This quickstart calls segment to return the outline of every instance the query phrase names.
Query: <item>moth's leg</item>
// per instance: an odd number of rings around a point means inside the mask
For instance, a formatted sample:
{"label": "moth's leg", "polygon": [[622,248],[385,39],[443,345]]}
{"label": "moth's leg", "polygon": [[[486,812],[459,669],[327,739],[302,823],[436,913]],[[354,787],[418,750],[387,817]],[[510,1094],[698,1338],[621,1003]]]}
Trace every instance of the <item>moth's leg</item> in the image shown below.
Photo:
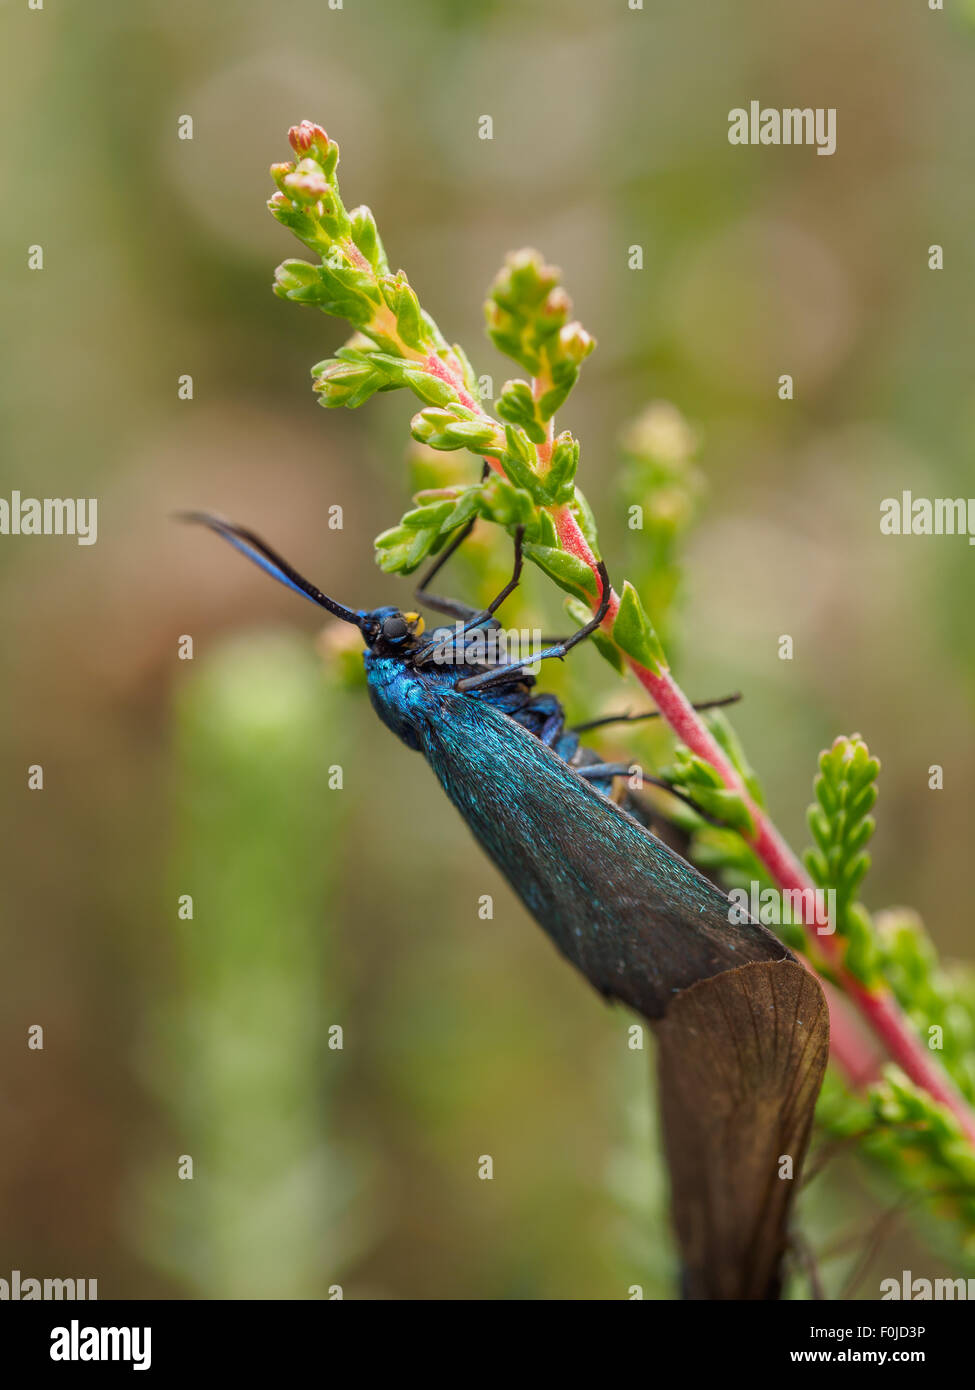
{"label": "moth's leg", "polygon": [[[619,722],[636,722],[660,717],[659,710],[635,714],[625,713],[608,716],[570,726],[572,731],[578,733]],[[741,700],[741,693],[737,692],[727,696],[694,704],[693,709],[700,711],[730,705]]]}
{"label": "moth's leg", "polygon": [[[632,775],[632,765],[616,763],[595,763],[576,767],[575,770],[579,776],[589,780],[605,780],[617,777],[628,777]],[[714,818],[706,812],[689,796],[664,781],[644,774],[642,778],[643,784],[657,787],[684,803],[705,821],[717,828],[726,829],[725,823]]]}
{"label": "moth's leg", "polygon": [[554,747],[562,735],[565,727],[565,717],[564,712],[561,708],[549,715],[543,725],[539,736],[543,742],[550,746]]}
{"label": "moth's leg", "polygon": [[[469,620],[478,610],[460,601],[428,594],[428,585],[446,563],[470,535],[477,521],[476,515],[468,521],[435,559],[419,582],[415,591],[415,597],[423,605],[433,610],[462,621]],[[490,472],[490,465],[485,463],[482,470],[481,483],[485,480]]]}
{"label": "moth's leg", "polygon": [[[587,638],[600,626],[608,611],[612,591],[605,564],[600,560],[597,570],[602,586],[600,604],[592,619],[565,640],[546,649],[533,658],[528,658],[457,682],[454,688],[461,692],[480,689],[502,680],[509,679],[513,673],[544,659],[555,658],[561,659],[576,645]],[[499,602],[514,587],[520,570],[520,531],[519,527],[518,552],[515,579],[499,597]]]}
{"label": "moth's leg", "polygon": [[550,693],[542,693],[529,698],[519,709],[506,711],[544,743],[554,748],[565,730],[565,715],[561,703],[556,696]]}
{"label": "moth's leg", "polygon": [[472,532],[477,519],[476,516],[464,525],[453,539],[436,558],[433,564],[420,581],[415,591],[415,598],[420,604],[433,610],[462,621],[469,619],[477,610],[461,601],[433,595],[427,591],[427,586],[446,562],[456,551]]}
{"label": "moth's leg", "polygon": [[[473,629],[488,624],[496,611],[518,586],[523,565],[523,544],[524,526],[519,526],[516,530],[514,541],[514,564],[512,577],[500,592],[485,609],[475,612],[464,621],[462,627],[453,633],[447,641],[439,643],[430,640],[413,655],[413,665],[419,665],[450,650],[460,638]],[[513,665],[502,669],[510,672],[518,668]],[[521,666],[531,663],[521,662]],[[493,671],[486,674],[494,675]]]}

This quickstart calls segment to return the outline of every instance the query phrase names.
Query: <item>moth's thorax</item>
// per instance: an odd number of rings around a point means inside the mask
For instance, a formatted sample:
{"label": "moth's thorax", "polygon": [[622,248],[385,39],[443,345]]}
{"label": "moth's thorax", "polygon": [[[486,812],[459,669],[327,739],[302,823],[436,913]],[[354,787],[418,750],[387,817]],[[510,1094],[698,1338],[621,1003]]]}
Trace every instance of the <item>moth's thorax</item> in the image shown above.
{"label": "moth's thorax", "polygon": [[485,667],[462,665],[441,665],[431,662],[416,668],[411,665],[408,654],[403,657],[384,655],[367,649],[363,655],[371,703],[382,721],[412,749],[422,750],[426,731],[446,717],[445,703],[473,700],[495,703],[504,708],[506,694],[515,686],[521,688],[534,684],[532,678],[518,675],[512,681],[482,692],[460,693],[453,688],[460,679],[482,673]]}

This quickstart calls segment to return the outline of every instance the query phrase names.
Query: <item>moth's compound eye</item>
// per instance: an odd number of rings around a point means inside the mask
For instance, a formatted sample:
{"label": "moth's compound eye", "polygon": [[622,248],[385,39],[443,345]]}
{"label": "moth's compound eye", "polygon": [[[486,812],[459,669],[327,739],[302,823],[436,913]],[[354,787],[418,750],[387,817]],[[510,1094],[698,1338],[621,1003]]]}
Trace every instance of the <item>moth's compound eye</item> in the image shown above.
{"label": "moth's compound eye", "polygon": [[384,620],[382,627],[382,636],[388,640],[397,640],[405,636],[408,630],[408,626],[405,620],[400,616],[392,616]]}

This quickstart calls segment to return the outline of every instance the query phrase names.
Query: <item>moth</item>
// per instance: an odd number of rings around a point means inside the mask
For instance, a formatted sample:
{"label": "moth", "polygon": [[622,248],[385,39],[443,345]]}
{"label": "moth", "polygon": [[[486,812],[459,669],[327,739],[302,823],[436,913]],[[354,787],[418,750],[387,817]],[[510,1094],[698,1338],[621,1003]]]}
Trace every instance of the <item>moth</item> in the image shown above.
{"label": "moth", "polygon": [[611,589],[604,565],[600,565],[601,603],[590,622],[527,660],[475,658],[462,638],[498,627],[495,613],[519,583],[522,564],[521,535],[516,534],[513,578],[483,611],[430,594],[426,585],[467,533],[465,529],[439,557],[416,591],[421,604],[454,618],[456,626],[427,634],[419,613],[390,606],[371,610],[351,609],[320,591],[253,532],[206,513],[190,513],[184,518],[207,526],[280,582],[361,632],[369,697],[379,718],[407,747],[423,755],[474,836],[560,951],[605,998],[629,1005],[651,1021],[662,1017],[674,995],[691,985],[746,963],[792,959],[790,952],[768,929],[752,921],[732,921],[727,896],[652,831],[635,798],[614,794],[614,782],[629,769],[603,762],[566,723],[565,711],[553,695],[538,691],[527,664],[564,656],[597,629],[607,611]]}
{"label": "moth", "polygon": [[[516,533],[512,579],[483,611],[429,593],[429,582],[473,527],[469,522],[446,547],[416,589],[420,604],[453,618],[456,625],[427,634],[419,612],[392,607],[351,609],[322,593],[254,533],[206,513],[191,513],[188,518],[209,527],[283,584],[361,632],[369,698],[382,723],[428,763],[474,836],[560,951],[606,999],[625,1003],[649,1020],[657,1037],[657,1067],[665,1153],[671,1178],[673,1220],[681,1254],[683,1296],[691,1299],[764,1300],[779,1298],[789,1219],[828,1055],[829,1013],[819,983],[769,930],[735,911],[723,893],[656,834],[642,801],[617,788],[628,768],[603,761],[580,741],[580,733],[613,719],[568,728],[560,701],[538,689],[527,665],[564,656],[600,627],[612,592],[604,564],[599,566],[601,601],[591,620],[565,639],[552,639],[530,659],[514,659],[467,640],[471,633],[483,637],[500,627],[495,614],[520,581],[522,531]],[[781,1164],[787,1159],[792,1176],[783,1181]]]}

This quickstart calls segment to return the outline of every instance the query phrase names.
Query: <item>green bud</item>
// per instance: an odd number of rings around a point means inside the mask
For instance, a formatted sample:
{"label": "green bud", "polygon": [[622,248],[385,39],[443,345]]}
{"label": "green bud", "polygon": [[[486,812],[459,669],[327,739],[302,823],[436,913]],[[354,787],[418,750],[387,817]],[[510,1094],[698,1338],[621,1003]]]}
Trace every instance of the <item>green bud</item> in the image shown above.
{"label": "green bud", "polygon": [[293,162],[281,162],[270,165],[270,172],[275,183],[282,197],[288,197],[287,193],[285,181],[294,171],[296,166]]}
{"label": "green bud", "polygon": [[289,259],[278,266],[275,272],[275,290],[283,297],[290,297],[297,292],[318,288],[320,284],[319,267],[298,259]]}
{"label": "green bud", "polygon": [[560,355],[566,358],[578,367],[595,348],[596,344],[595,340],[582,326],[578,321],[574,321],[561,328],[559,335],[559,349]]}
{"label": "green bud", "polygon": [[473,412],[459,405],[448,408],[440,407],[430,407],[417,413],[411,422],[411,431],[415,439],[435,449],[450,450],[460,448],[466,448],[479,453],[497,448],[497,431],[492,422],[479,419]]}
{"label": "green bud", "polygon": [[497,413],[505,420],[520,427],[531,441],[537,445],[546,441],[546,429],[536,416],[536,404],[530,384],[522,380],[513,380],[505,383],[496,403]]}
{"label": "green bud", "polygon": [[551,459],[550,468],[545,476],[545,480],[551,493],[552,502],[561,504],[571,500],[574,492],[574,482],[579,460],[579,445],[569,431],[563,431],[555,439]]}
{"label": "green bud", "polygon": [[430,552],[438,538],[438,530],[434,528],[413,529],[403,524],[384,532],[374,541],[377,562],[383,571],[389,573],[409,573],[416,569]]}
{"label": "green bud", "polygon": [[[522,525],[533,530],[537,529],[535,523],[536,509],[530,494],[493,473],[489,480],[482,485],[480,506],[483,515],[497,524],[507,527]],[[526,542],[524,549],[527,556],[531,546]]]}
{"label": "green bud", "polygon": [[651,403],[623,432],[621,441],[623,449],[637,463],[661,468],[668,477],[679,476],[687,469],[700,444],[698,436],[677,408],[669,402],[657,400]]}
{"label": "green bud", "polygon": [[537,309],[547,295],[559,285],[560,273],[557,268],[546,265],[540,253],[529,247],[509,253],[490,290],[490,296],[498,305],[511,313],[522,313]]}
{"label": "green bud", "polygon": [[366,358],[357,361],[336,359],[317,364],[313,370],[314,390],[319,396],[321,405],[329,408],[341,406],[357,408],[383,387],[383,376],[374,369]]}
{"label": "green bud", "polygon": [[533,375],[538,375],[543,365],[541,345],[553,336],[564,323],[571,305],[568,297],[558,284],[560,274],[554,267],[546,266],[538,252],[524,250],[511,254],[493,284],[485,308],[488,333],[499,349],[516,360]]}

